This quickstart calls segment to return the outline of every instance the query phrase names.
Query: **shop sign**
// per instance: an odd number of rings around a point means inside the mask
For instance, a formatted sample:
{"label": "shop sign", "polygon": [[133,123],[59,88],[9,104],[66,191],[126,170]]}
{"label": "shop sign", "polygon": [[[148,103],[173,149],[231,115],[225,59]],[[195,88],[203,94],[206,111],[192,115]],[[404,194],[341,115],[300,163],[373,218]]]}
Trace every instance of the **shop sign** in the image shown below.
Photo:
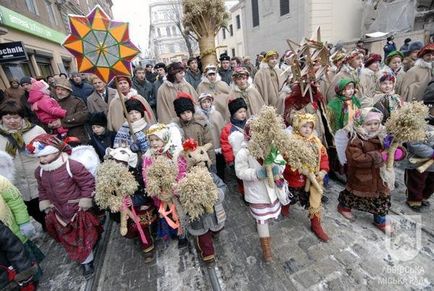
{"label": "shop sign", "polygon": [[0,43],[0,62],[4,63],[5,62],[10,62],[14,61],[27,60],[27,56],[23,43],[19,41],[17,42]]}

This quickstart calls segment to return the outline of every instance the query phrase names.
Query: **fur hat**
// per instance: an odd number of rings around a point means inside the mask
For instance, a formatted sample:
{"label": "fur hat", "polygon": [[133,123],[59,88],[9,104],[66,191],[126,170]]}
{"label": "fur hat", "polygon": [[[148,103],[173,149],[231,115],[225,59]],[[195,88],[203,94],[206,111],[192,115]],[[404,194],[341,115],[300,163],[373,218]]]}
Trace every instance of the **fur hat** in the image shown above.
{"label": "fur hat", "polygon": [[373,53],[371,53],[368,57],[364,64],[366,66],[364,67],[368,67],[372,64],[376,62],[381,62],[381,55]]}
{"label": "fur hat", "polygon": [[230,61],[230,57],[225,53],[221,53],[223,54],[220,54],[219,60],[220,62],[225,61]]}
{"label": "fur hat", "polygon": [[65,152],[70,154],[72,149],[69,145],[55,136],[48,134],[41,134],[36,137],[26,146],[26,150],[30,155],[38,157],[44,156],[49,154],[53,154],[61,152]]}
{"label": "fur hat", "polygon": [[180,72],[184,71],[185,69],[181,62],[173,62],[167,66],[167,80],[173,83],[174,81],[175,83],[175,75]]}
{"label": "fur hat", "polygon": [[134,98],[130,98],[129,100],[125,101],[126,110],[128,113],[133,110],[137,111],[141,113],[142,117],[144,117],[144,114],[145,110],[143,104],[138,100]]}
{"label": "fur hat", "polygon": [[132,87],[132,82],[130,77],[129,76],[125,76],[121,75],[123,76],[116,76],[115,78],[116,82],[121,82],[119,81],[124,80],[128,82],[130,87]]}
{"label": "fur hat", "polygon": [[67,80],[62,78],[58,78],[56,81],[55,87],[60,87],[65,89],[71,92],[73,91],[71,85],[70,81]]}
{"label": "fur hat", "polygon": [[106,115],[102,112],[97,112],[90,115],[89,123],[91,126],[94,125],[98,125],[103,127],[107,127],[107,119]]}
{"label": "fur hat", "polygon": [[191,97],[188,93],[184,92],[179,92],[177,97],[173,102],[175,110],[176,113],[178,117],[184,112],[189,110],[193,113],[195,113],[195,109],[194,104]]}
{"label": "fur hat", "polygon": [[404,56],[402,52],[398,51],[394,51],[390,52],[387,56],[385,60],[385,64],[388,65],[389,65],[390,61],[394,58],[396,57],[400,57],[401,61],[404,59]]}
{"label": "fur hat", "polygon": [[21,78],[19,84],[22,85],[27,84],[25,83],[30,84],[32,83],[32,78],[29,76],[25,76]]}
{"label": "fur hat", "polygon": [[418,53],[417,56],[418,58],[422,58],[425,54],[429,53],[433,53],[434,51],[434,44],[432,43],[425,45]]}
{"label": "fur hat", "polygon": [[129,148],[125,147],[119,147],[115,149],[109,148],[107,148],[106,151],[105,159],[110,159],[128,164],[130,167],[134,168],[137,166],[138,158],[137,154],[132,152]]}
{"label": "fur hat", "polygon": [[230,113],[232,117],[239,109],[244,108],[247,110],[247,105],[244,99],[240,97],[240,98],[233,99],[229,101],[228,106]]}

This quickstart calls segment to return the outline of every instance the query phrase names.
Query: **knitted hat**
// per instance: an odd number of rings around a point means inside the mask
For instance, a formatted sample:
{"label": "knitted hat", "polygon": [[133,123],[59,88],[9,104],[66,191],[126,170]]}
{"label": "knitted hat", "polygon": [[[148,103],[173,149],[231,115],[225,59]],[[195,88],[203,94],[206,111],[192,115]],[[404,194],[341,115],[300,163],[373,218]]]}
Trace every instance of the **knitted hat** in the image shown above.
{"label": "knitted hat", "polygon": [[178,92],[177,97],[173,102],[175,110],[176,113],[178,117],[184,112],[189,110],[193,113],[195,113],[195,109],[193,101],[191,97],[188,93],[184,92]]}
{"label": "knitted hat", "polygon": [[244,108],[247,110],[247,105],[244,99],[240,97],[240,98],[233,99],[229,101],[228,106],[230,113],[232,117],[239,109]]}
{"label": "knitted hat", "polygon": [[67,80],[62,78],[58,78],[56,81],[55,87],[60,87],[65,89],[71,92],[73,91],[71,85],[71,83]]}
{"label": "knitted hat", "polygon": [[239,78],[243,76],[249,77],[249,73],[247,69],[244,67],[238,67],[234,69],[232,76],[233,79]]}
{"label": "knitted hat", "polygon": [[94,125],[98,125],[103,127],[107,127],[107,119],[106,115],[102,112],[97,112],[90,115],[89,123],[91,126]]}
{"label": "knitted hat", "polygon": [[390,52],[387,56],[385,60],[385,64],[388,65],[389,65],[390,61],[394,58],[397,57],[401,58],[401,62],[404,58],[404,56],[402,52],[398,51],[394,51]]}
{"label": "knitted hat", "polygon": [[166,65],[163,63],[157,63],[154,67],[154,69],[164,68],[162,69],[166,70]]}
{"label": "knitted hat", "polygon": [[262,61],[264,62],[268,62],[271,57],[276,56],[277,59],[279,56],[278,52],[274,50],[271,50],[267,52],[264,57]]}
{"label": "knitted hat", "polygon": [[346,78],[339,80],[338,84],[335,86],[335,90],[336,94],[340,95],[341,93],[345,88],[348,84],[353,83],[355,85],[354,81],[353,81],[349,79],[344,79]]}
{"label": "knitted hat", "polygon": [[381,55],[373,53],[371,54],[370,54],[364,64],[366,66],[364,67],[368,67],[372,64],[376,62],[381,62]]}
{"label": "knitted hat", "polygon": [[208,99],[210,99],[212,103],[214,100],[214,98],[212,94],[210,93],[201,93],[201,94],[198,98],[199,103],[200,103],[205,100]]}
{"label": "knitted hat", "polygon": [[143,104],[138,100],[134,98],[130,98],[129,100],[125,101],[126,110],[128,113],[133,110],[137,111],[141,113],[142,117],[144,117],[144,114],[145,110]]}
{"label": "knitted hat", "polygon": [[132,82],[130,77],[128,76],[116,76],[115,78],[116,82],[120,82],[120,81],[124,80],[128,82],[130,87],[132,87]]}
{"label": "knitted hat", "polygon": [[418,51],[422,49],[423,45],[424,44],[420,41],[413,41],[415,42],[411,42],[407,51],[406,52],[406,53],[410,53],[414,51]]}
{"label": "knitted hat", "polygon": [[223,54],[220,54],[219,60],[220,62],[225,61],[230,61],[230,57],[225,53],[221,53]]}
{"label": "knitted hat", "polygon": [[396,80],[395,76],[392,74],[388,72],[384,72],[379,78],[379,81],[380,83],[386,81],[390,81],[395,82]]}
{"label": "knitted hat", "polygon": [[31,81],[31,77],[27,76],[23,77],[20,79],[20,85],[23,85],[27,83],[27,84],[31,84],[32,83]]}
{"label": "knitted hat", "polygon": [[71,147],[66,143],[55,136],[48,134],[41,134],[36,137],[26,146],[26,150],[30,155],[38,157],[44,156],[61,152],[67,152],[69,155],[71,152]]}
{"label": "knitted hat", "polygon": [[418,58],[422,58],[425,54],[429,53],[433,53],[434,51],[434,43],[430,43],[425,46],[418,52],[417,56]]}

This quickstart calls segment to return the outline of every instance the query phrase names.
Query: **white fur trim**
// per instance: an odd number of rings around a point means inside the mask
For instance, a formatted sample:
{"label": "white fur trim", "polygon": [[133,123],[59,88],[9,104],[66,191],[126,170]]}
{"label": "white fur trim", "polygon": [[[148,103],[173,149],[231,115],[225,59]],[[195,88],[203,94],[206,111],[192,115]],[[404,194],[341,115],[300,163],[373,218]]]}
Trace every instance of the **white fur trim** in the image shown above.
{"label": "white fur trim", "polygon": [[423,68],[432,69],[432,63],[424,61],[422,58],[418,58],[415,62],[414,66],[417,66]]}
{"label": "white fur trim", "polygon": [[49,200],[42,200],[40,201],[39,202],[39,207],[40,211],[43,211],[54,206],[52,204]]}
{"label": "white fur trim", "polygon": [[78,203],[79,207],[83,209],[83,210],[87,210],[92,207],[93,203],[92,202],[92,198],[81,198]]}
{"label": "white fur trim", "polygon": [[68,159],[68,155],[66,153],[62,153],[57,159],[52,162],[48,164],[42,165],[40,165],[41,169],[40,173],[42,177],[42,172],[45,171],[53,171],[59,168],[64,164],[66,163]]}
{"label": "white fur trim", "polygon": [[14,164],[13,159],[9,154],[3,151],[0,151],[0,175],[4,177],[10,181],[12,183],[14,183],[15,175],[15,168]]}

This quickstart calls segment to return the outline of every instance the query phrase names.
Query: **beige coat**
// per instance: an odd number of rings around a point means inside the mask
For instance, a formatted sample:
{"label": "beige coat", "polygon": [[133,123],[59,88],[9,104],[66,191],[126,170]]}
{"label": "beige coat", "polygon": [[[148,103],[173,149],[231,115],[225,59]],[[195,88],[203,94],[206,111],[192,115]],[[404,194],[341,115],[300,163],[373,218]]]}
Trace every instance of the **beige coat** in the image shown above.
{"label": "beige coat", "polygon": [[406,74],[403,79],[400,89],[402,100],[409,102],[413,100],[422,101],[424,92],[428,84],[432,78],[432,67],[431,63],[427,63],[422,59],[418,59],[415,64]]}
{"label": "beige coat", "polygon": [[258,114],[261,109],[264,104],[265,106],[264,100],[263,100],[261,95],[258,91],[253,84],[249,84],[249,86],[244,90],[242,90],[237,86],[233,84],[232,90],[230,94],[231,98],[243,98],[245,101],[247,105],[247,110],[248,116]]}
{"label": "beige coat", "polygon": [[[215,105],[214,107],[213,105],[210,111],[207,116],[204,112],[203,115],[204,115],[207,119],[210,126],[210,130],[215,150],[221,152],[220,147],[220,135],[222,130],[226,123],[220,112],[215,109]],[[203,112],[200,108],[196,108],[196,112],[200,112],[201,113]]]}
{"label": "beige coat", "polygon": [[[109,106],[107,117],[108,121],[108,129],[112,131],[117,132],[121,127],[126,120],[124,113],[122,104],[120,98],[116,91],[116,95],[111,102]],[[140,101],[143,105],[145,109],[147,114],[147,118],[145,118],[149,124],[154,124],[156,121],[153,111],[148,102],[142,96],[138,95],[136,89],[130,89],[130,92],[124,98],[125,102],[132,97]]]}
{"label": "beige coat", "polygon": [[167,80],[165,80],[158,90],[156,104],[157,102],[157,114],[159,122],[167,124],[177,117],[174,107],[173,102],[176,98],[177,92],[185,92],[189,93],[192,97],[196,104],[198,95],[192,86],[184,80],[180,83],[173,83]]}
{"label": "beige coat", "polygon": [[[227,83],[218,79],[215,83],[211,83],[207,78],[203,78],[202,82],[197,86],[197,92],[199,95],[203,93],[212,93],[214,97],[214,105],[216,110],[221,114],[225,121],[229,121],[230,116],[228,108],[228,102],[230,95],[229,95],[231,90]],[[216,78],[220,79],[220,75]]]}
{"label": "beige coat", "polygon": [[260,68],[256,74],[254,79],[254,83],[256,87],[263,99],[266,105],[276,106],[279,102],[278,103],[279,96],[279,92],[285,80],[284,76],[282,74],[282,70],[277,67],[271,69],[267,63],[261,63]]}
{"label": "beige coat", "polygon": [[[34,175],[35,169],[39,166],[39,162],[36,157],[32,157],[25,153],[25,151],[18,151],[17,149],[16,155],[13,159],[16,172],[15,177],[14,185],[18,188],[22,196],[24,201],[29,201],[33,199],[38,197],[38,188],[37,182]],[[26,145],[37,136],[41,134],[46,134],[45,130],[40,127],[35,125],[32,129],[23,134],[23,139]],[[7,141],[7,137],[0,135],[0,150],[5,152]],[[0,127],[4,130],[6,129],[0,123]]]}
{"label": "beige coat", "polygon": [[87,101],[87,106],[90,113],[104,112],[106,116],[108,112],[109,105],[114,98],[115,98],[117,91],[114,89],[107,87],[108,98],[108,102],[106,103],[104,99],[95,91],[87,98],[86,103]]}
{"label": "beige coat", "polygon": [[360,77],[360,86],[363,93],[363,95],[361,101],[361,107],[363,108],[372,106],[372,99],[374,95],[377,90],[378,84],[378,73],[375,72],[368,68],[364,68],[361,70]]}

